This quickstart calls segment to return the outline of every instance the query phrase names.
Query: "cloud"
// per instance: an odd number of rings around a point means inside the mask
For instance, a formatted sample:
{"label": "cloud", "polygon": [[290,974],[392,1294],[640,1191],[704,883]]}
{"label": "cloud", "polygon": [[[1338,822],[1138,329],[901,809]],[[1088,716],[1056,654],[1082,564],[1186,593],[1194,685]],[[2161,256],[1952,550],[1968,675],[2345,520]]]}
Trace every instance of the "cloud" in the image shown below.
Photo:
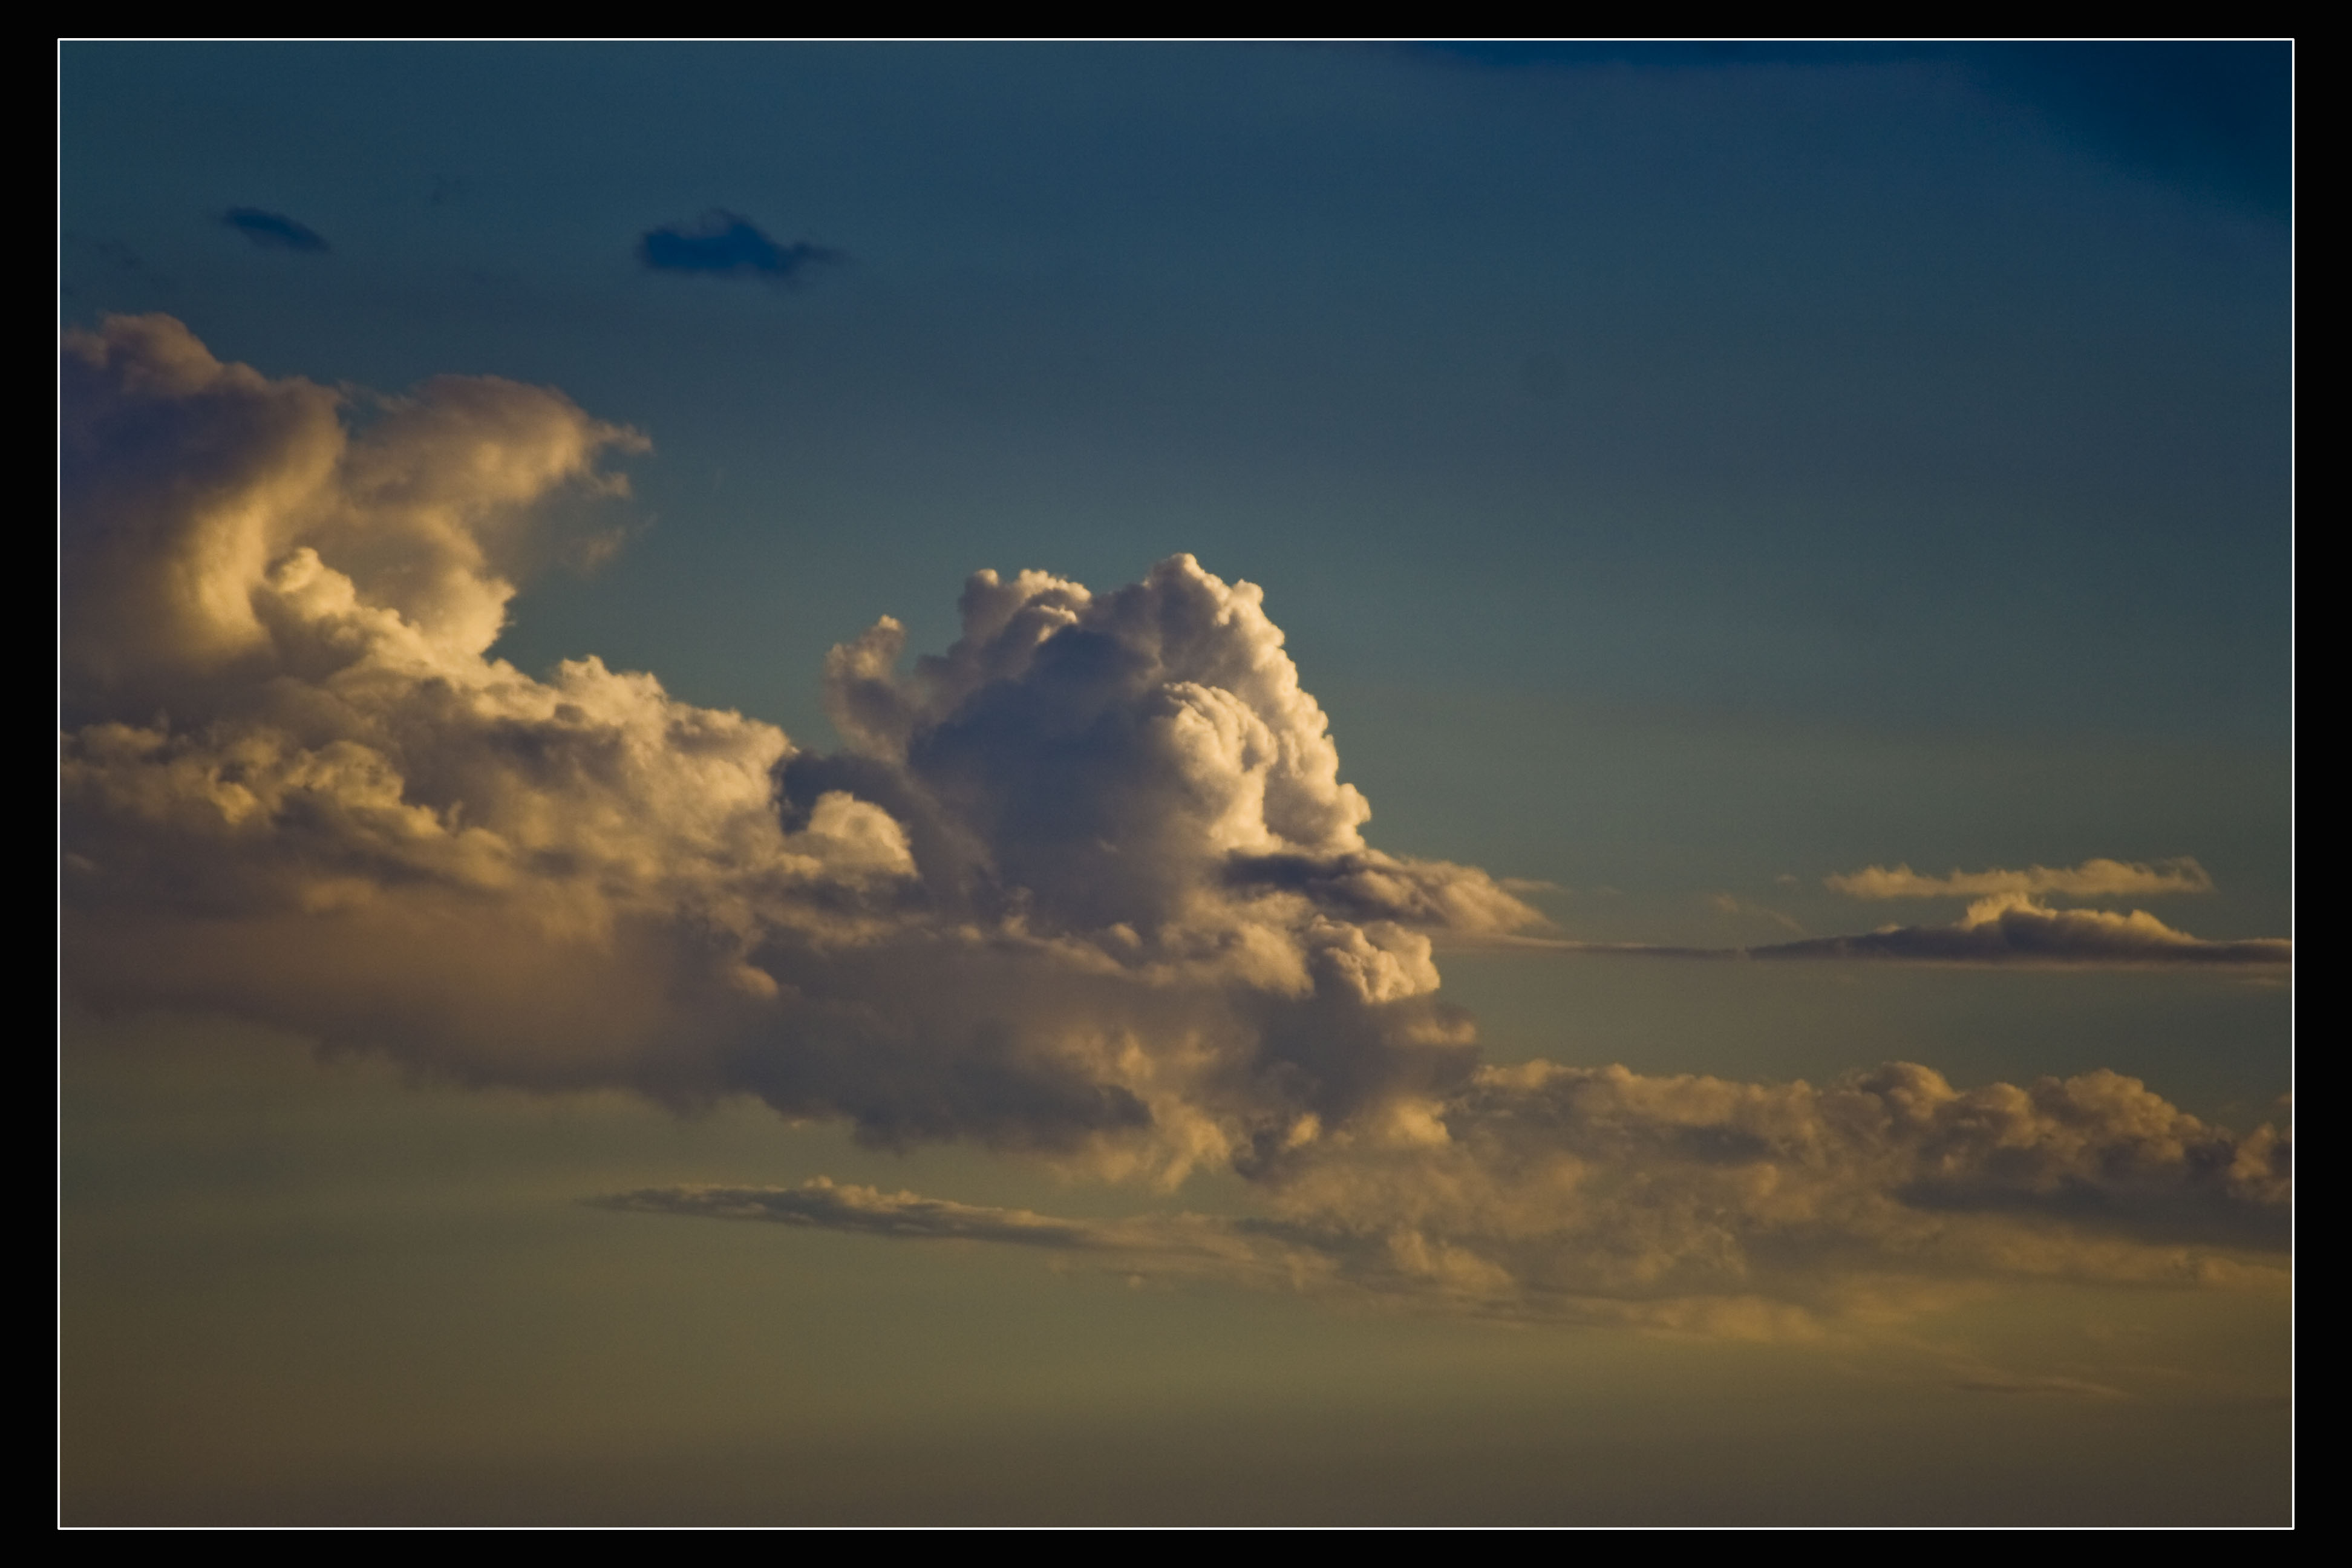
{"label": "cloud", "polygon": [[2212,880],[2196,860],[2187,857],[2148,864],[2095,858],[2071,868],[2033,866],[2022,870],[1990,869],[1970,874],[1956,869],[1943,878],[1921,875],[1902,863],[1891,869],[1874,865],[1860,871],[1826,878],[1824,885],[1833,891],[1864,900],[1951,897],[1979,899],[1993,895],[2057,896],[2079,899],[2144,897],[2212,891]]}
{"label": "cloud", "polygon": [[[2205,940],[2168,926],[2150,913],[2048,909],[2026,893],[2010,892],[1977,900],[1954,924],[1885,926],[1866,933],[1813,938],[1774,944],[1729,948],[1598,942],[1508,932],[1481,938],[1492,944],[1621,956],[1726,961],[1871,961],[1953,964],[2098,967],[2157,967],[2206,965],[2278,967],[2293,964],[2293,943],[2289,939]],[[1711,905],[1725,913],[1774,914],[1716,894]],[[1901,868],[1865,874],[1890,879],[1913,875]],[[2029,873],[1986,873],[1988,877],[2025,876]]]}
{"label": "cloud", "polygon": [[718,208],[707,214],[693,226],[667,225],[646,231],[640,238],[636,254],[647,269],[724,277],[761,278],[776,283],[791,282],[811,265],[842,260],[838,251],[804,241],[781,246],[743,216]]}
{"label": "cloud", "polygon": [[905,1239],[996,1241],[1077,1256],[1115,1272],[1216,1278],[1262,1288],[1337,1291],[1517,1319],[1634,1323],[1777,1338],[1948,1299],[1955,1283],[2001,1277],[2278,1288],[2290,1142],[2269,1128],[2243,1140],[2179,1111],[2135,1080],[2107,1072],[1959,1091],[1927,1068],[1896,1063],[1821,1089],[1535,1063],[1481,1069],[1453,1093],[1302,1144],[1266,1186],[1272,1217],[1161,1215],[1108,1221],[1065,1219],[815,1182],[798,1188],[658,1188],[598,1200],[606,1206],[656,1213],[773,1221]]}
{"label": "cloud", "polygon": [[887,619],[828,660],[825,700],[851,746],[836,755],[801,751],[772,725],[673,700],[654,679],[582,658],[536,679],[489,655],[518,584],[547,554],[545,501],[614,489],[603,459],[644,443],[541,387],[443,377],[350,425],[351,395],[219,362],[174,321],[115,319],[66,342],[62,667],[68,984],[98,1005],[211,1005],[396,1055],[466,1081],[627,1086],[681,1104],[748,1091],[791,1114],[844,1117],[882,1143],[960,1136],[1175,1173],[1203,1159],[1252,1161],[1303,1116],[1339,1121],[1388,1095],[1459,1079],[1475,1055],[1466,1019],[1438,1003],[1431,934],[1541,921],[1482,871],[1377,851],[1360,833],[1368,813],[1253,585],[1224,583],[1181,556],[1108,595],[1037,573],[972,578],[956,646],[898,674],[901,633]]}
{"label": "cloud", "polygon": [[2103,1400],[2128,1398],[2123,1390],[2078,1377],[2061,1375],[2024,1375],[1992,1367],[1969,1367],[1957,1372],[1951,1385],[1960,1391],[2005,1394],[2048,1394]]}
{"label": "cloud", "polygon": [[2116,965],[2284,965],[2293,963],[2292,942],[2283,939],[2207,941],[2169,927],[2144,911],[2117,914],[2104,911],[2050,910],[2022,893],[1985,898],[1970,905],[1960,922],[1943,926],[1891,926],[1866,934],[1824,938],[1747,950],[1747,955],[1758,959],[1884,959],[1933,963]]}
{"label": "cloud", "polygon": [[324,253],[331,249],[327,240],[315,230],[285,215],[250,207],[233,207],[223,214],[220,222],[239,232],[258,247],[291,250],[299,253]]}
{"label": "cloud", "polygon": [[[788,1115],[839,1119],[878,1145],[957,1138],[1042,1153],[1074,1172],[1172,1183],[1197,1166],[1238,1170],[1268,1212],[1247,1221],[1167,1215],[1087,1225],[845,1187],[630,1196],[625,1205],[1037,1246],[1157,1268],[1344,1289],[1486,1311],[1776,1332],[1938,1279],[2043,1272],[2196,1282],[2246,1269],[2286,1191],[2286,1142],[2269,1129],[2235,1140],[2113,1076],[1961,1092],[1916,1067],[1819,1090],[1562,1067],[1482,1068],[1470,1018],[1440,998],[1435,941],[1542,941],[1543,917],[1483,870],[1383,850],[1258,589],[1176,555],[1108,594],[1039,572],[971,576],[953,646],[906,666],[903,629],[887,617],[827,657],[823,692],[844,749],[805,751],[769,723],[677,700],[653,678],[583,658],[534,677],[493,656],[511,597],[559,550],[562,503],[625,493],[611,462],[646,443],[543,387],[453,376],[382,398],[225,363],[169,317],[138,317],[66,337],[60,385],[60,968],[77,1005],[217,1009],[467,1083],[631,1089],[681,1107],[751,1094]],[[2013,899],[1938,940],[2049,953],[2212,949],[2140,917],[2053,913]]]}
{"label": "cloud", "polygon": [[795,1188],[694,1185],[643,1190],[592,1200],[598,1206],[620,1210],[768,1221],[901,1238],[984,1240],[1056,1249],[1097,1248],[1106,1245],[1097,1227],[1018,1210],[979,1206],[921,1197],[905,1191],[890,1195],[866,1185],[840,1185],[822,1177]]}

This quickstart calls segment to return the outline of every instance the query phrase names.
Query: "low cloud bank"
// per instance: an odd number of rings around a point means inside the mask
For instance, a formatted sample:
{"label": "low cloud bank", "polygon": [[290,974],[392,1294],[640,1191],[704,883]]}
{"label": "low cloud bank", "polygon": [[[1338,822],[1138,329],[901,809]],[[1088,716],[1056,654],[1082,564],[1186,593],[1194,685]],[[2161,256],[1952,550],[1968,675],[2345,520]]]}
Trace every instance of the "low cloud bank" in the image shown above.
{"label": "low cloud bank", "polygon": [[1836,1321],[1937,1302],[1969,1282],[2007,1277],[2278,1289],[2291,1148],[2273,1129],[2242,1140],[2179,1111],[2135,1080],[2107,1072],[1961,1092],[1927,1068],[1897,1063],[1820,1089],[1536,1064],[1480,1070],[1448,1098],[1391,1106],[1384,1117],[1300,1146],[1268,1184],[1271,1217],[1163,1215],[1110,1221],[1069,1220],[820,1183],[783,1189],[693,1187],[647,1190],[601,1200],[607,1206],[653,1213],[772,1221],[908,1239],[995,1241],[1066,1252],[1115,1271],[1223,1279],[1262,1287],[1343,1291],[1512,1318],[1629,1322],[1753,1335],[1808,1335]]}
{"label": "low cloud bank", "polygon": [[[2268,1247],[2285,1192],[2285,1142],[2269,1130],[2232,1141],[2121,1079],[1958,1093],[1920,1068],[1820,1090],[1553,1067],[1482,1068],[1470,1019],[1441,1000],[1433,941],[1540,940],[1541,916],[1484,870],[1386,852],[1256,589],[1175,556],[1111,594],[1036,572],[971,578],[954,646],[904,668],[904,632],[887,618],[827,658],[824,693],[845,749],[805,752],[772,724],[676,700],[653,678],[581,658],[536,678],[491,655],[519,583],[566,549],[556,502],[623,493],[611,461],[646,444],[545,388],[452,376],[381,399],[221,363],[176,321],[146,316],[67,336],[61,383],[61,950],[65,988],[82,1005],[214,1008],[392,1056],[449,1079],[551,1089],[621,1086],[682,1107],[751,1093],[788,1115],[842,1119],[881,1145],[953,1138],[1044,1152],[1076,1171],[1171,1183],[1203,1163],[1252,1176],[1270,1214],[1255,1221],[1147,1219],[1104,1227],[845,1188],[625,1199],[630,1205],[1176,1259],[1197,1270],[1433,1295],[1495,1311],[1774,1316],[1874,1275],[2065,1269],[2192,1280],[2227,1271],[2171,1228]],[[1985,950],[2208,949],[2142,917],[2052,913],[2017,899],[1951,928]],[[1753,956],[1831,956],[1798,942]]]}

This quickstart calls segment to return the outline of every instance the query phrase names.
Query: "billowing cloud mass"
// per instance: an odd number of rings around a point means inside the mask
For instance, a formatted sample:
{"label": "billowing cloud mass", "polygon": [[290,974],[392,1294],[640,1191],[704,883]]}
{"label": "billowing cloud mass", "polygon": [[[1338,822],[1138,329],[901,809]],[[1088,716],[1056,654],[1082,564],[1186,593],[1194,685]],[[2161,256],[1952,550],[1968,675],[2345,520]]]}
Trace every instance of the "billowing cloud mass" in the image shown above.
{"label": "billowing cloud mass", "polygon": [[237,231],[258,247],[285,249],[301,253],[325,253],[331,247],[324,237],[307,226],[284,215],[249,206],[228,209],[222,216],[222,224]]}
{"label": "billowing cloud mass", "polygon": [[2059,897],[2087,899],[2157,896],[2212,891],[2214,883],[2195,858],[2183,858],[2149,864],[2095,858],[2071,868],[2033,866],[2022,870],[1990,869],[1971,874],[1956,870],[1942,878],[1916,874],[1905,863],[1890,868],[1876,866],[1824,879],[1829,889],[1859,899]]}
{"label": "billowing cloud mass", "polygon": [[745,218],[725,210],[713,210],[693,226],[667,225],[645,232],[637,246],[640,263],[649,269],[724,277],[755,278],[779,283],[791,281],[813,264],[840,260],[839,252],[804,241],[781,245]]}
{"label": "billowing cloud mass", "polygon": [[548,1089],[618,1085],[682,1106],[749,1093],[789,1115],[842,1119],[885,1145],[957,1137],[1046,1153],[1076,1170],[1171,1182],[1197,1165],[1232,1166],[1259,1184],[1265,1217],[1087,1226],[846,1188],[625,1200],[860,1229],[984,1237],[1534,1311],[1739,1321],[1832,1305],[1832,1281],[2012,1271],[2216,1279],[2272,1245],[2286,1189],[2286,1141],[2268,1128],[2239,1140],[2112,1076],[1961,1092],[1908,1066],[1820,1090],[1551,1066],[1482,1068],[1470,1019],[1440,1000],[1433,936],[1503,940],[1544,922],[1483,870],[1384,852],[1257,591],[1176,556],[1107,595],[1036,572],[971,578],[955,645],[903,669],[903,632],[887,618],[827,659],[824,695],[845,749],[803,752],[770,724],[673,700],[655,679],[581,658],[538,679],[490,655],[519,582],[559,550],[549,502],[620,490],[608,460],[645,443],[544,388],[451,376],[354,410],[352,395],[219,362],[176,321],[148,316],[67,337],[62,384],[61,938],[67,990],[86,1006],[213,1008],[388,1054],[441,1077]]}

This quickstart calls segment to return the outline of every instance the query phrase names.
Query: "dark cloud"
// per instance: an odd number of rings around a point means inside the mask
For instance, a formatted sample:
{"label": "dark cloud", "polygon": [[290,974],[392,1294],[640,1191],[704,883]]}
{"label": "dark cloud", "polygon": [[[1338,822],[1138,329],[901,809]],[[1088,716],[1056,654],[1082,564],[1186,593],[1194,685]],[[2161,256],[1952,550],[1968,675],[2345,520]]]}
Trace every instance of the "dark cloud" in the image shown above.
{"label": "dark cloud", "polygon": [[235,207],[223,214],[221,223],[241,233],[257,247],[289,250],[301,253],[324,253],[331,249],[327,240],[316,231],[287,216],[252,207]]}
{"label": "dark cloud", "polygon": [[647,269],[720,277],[760,279],[780,283],[793,281],[810,266],[843,260],[840,252],[805,241],[782,246],[745,218],[722,209],[708,213],[693,226],[669,225],[649,230],[641,237],[637,249],[639,260]]}

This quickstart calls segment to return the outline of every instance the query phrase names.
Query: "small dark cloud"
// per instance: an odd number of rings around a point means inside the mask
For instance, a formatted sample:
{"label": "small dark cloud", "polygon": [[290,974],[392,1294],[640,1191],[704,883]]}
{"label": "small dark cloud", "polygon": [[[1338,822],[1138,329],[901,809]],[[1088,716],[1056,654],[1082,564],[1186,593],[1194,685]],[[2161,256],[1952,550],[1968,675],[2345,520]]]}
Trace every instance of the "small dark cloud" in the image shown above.
{"label": "small dark cloud", "polygon": [[234,207],[222,214],[221,223],[241,233],[257,247],[308,253],[325,253],[331,248],[325,237],[307,226],[284,215],[249,207]]}
{"label": "small dark cloud", "polygon": [[782,246],[741,216],[722,209],[705,214],[694,226],[669,225],[646,231],[638,243],[638,258],[647,269],[713,276],[762,279],[778,283],[793,281],[809,266],[844,259],[840,252],[804,240]]}

